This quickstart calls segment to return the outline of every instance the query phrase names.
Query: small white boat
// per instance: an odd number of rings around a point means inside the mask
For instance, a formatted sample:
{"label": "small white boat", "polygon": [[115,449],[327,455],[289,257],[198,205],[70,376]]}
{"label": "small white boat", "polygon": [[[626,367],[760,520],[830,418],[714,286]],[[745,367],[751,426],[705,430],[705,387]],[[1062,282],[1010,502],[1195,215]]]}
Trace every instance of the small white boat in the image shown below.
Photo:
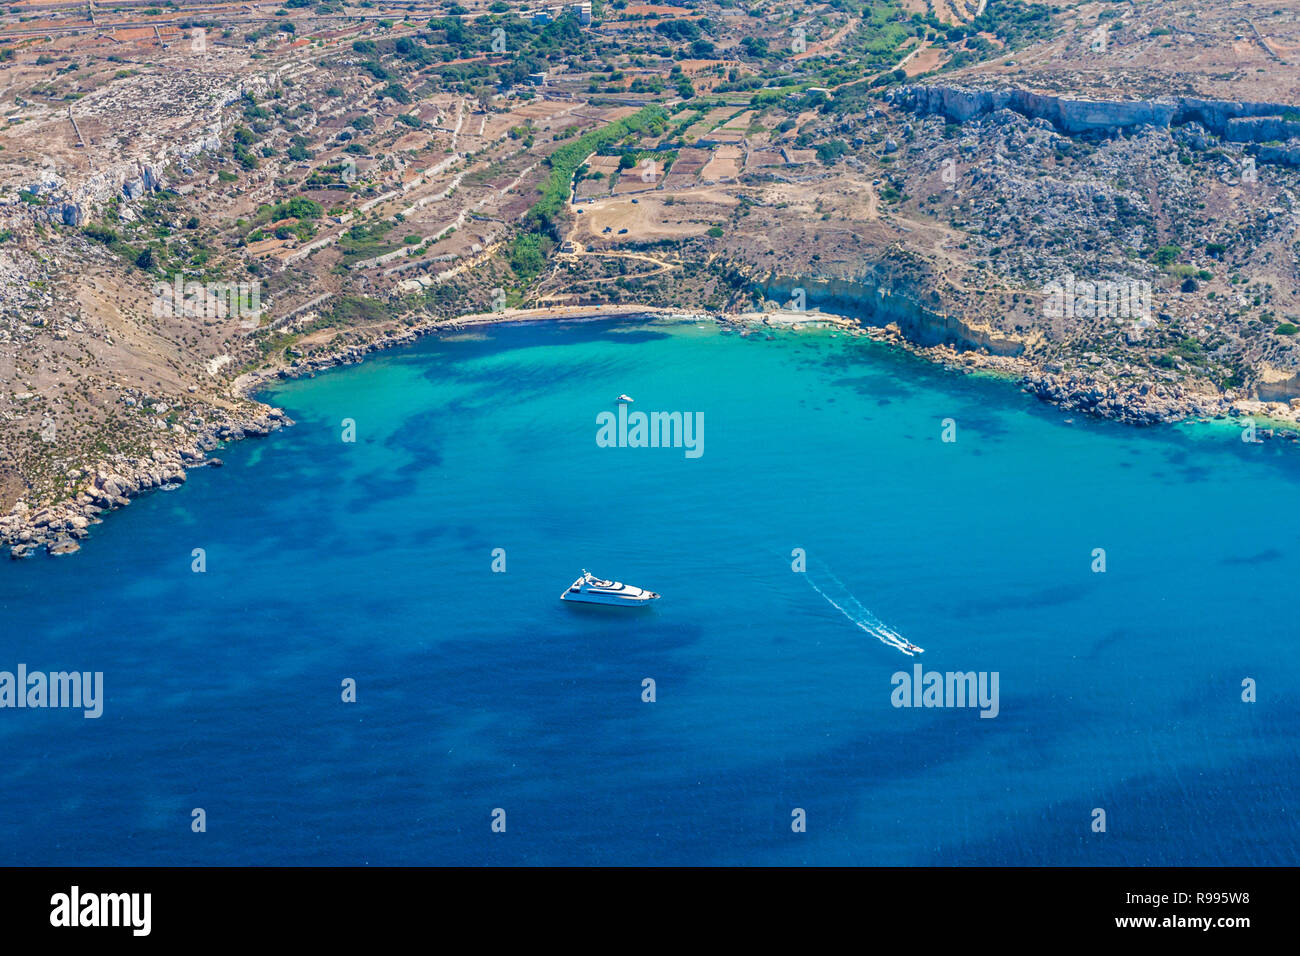
{"label": "small white boat", "polygon": [[583,603],[635,606],[645,605],[661,596],[657,593],[616,581],[599,579],[584,569],[582,576],[560,595],[561,600]]}
{"label": "small white boat", "polygon": [[626,394],[620,394],[617,399],[617,402],[621,404],[630,404],[634,402],[633,398]]}

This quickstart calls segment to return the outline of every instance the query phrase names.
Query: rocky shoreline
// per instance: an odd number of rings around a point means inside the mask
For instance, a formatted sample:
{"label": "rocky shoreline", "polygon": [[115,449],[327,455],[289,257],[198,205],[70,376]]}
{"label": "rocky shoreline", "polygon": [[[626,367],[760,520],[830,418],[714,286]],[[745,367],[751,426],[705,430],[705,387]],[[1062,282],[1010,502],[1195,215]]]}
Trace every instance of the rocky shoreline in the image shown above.
{"label": "rocky shoreline", "polygon": [[[567,309],[521,310],[428,321],[385,332],[325,354],[294,360],[289,366],[256,370],[240,376],[231,384],[231,394],[242,399],[277,380],[309,377],[334,367],[358,364],[369,354],[412,343],[429,334],[462,331],[480,325],[547,320],[681,316],[701,320],[706,318],[734,328],[775,327],[791,328],[820,322],[894,346],[956,371],[993,373],[1018,383],[1023,391],[1062,408],[1135,425],[1167,424],[1194,418],[1202,420],[1256,417],[1265,425],[1254,432],[1258,439],[1300,440],[1300,400],[1290,405],[1193,392],[1180,385],[1141,384],[1126,388],[1089,373],[1067,373],[1050,366],[1042,369],[1023,358],[956,349],[949,345],[923,346],[911,342],[897,325],[865,326],[857,320],[831,314],[802,313],[776,320],[768,314],[706,315],[648,306],[644,307],[574,307]],[[263,406],[255,413],[210,425],[199,437],[169,449],[155,449],[149,458],[116,458],[69,474],[86,482],[72,499],[34,509],[21,502],[8,514],[0,517],[0,547],[7,547],[13,560],[27,557],[42,549],[52,556],[74,553],[104,513],[128,506],[133,498],[154,490],[173,490],[184,484],[190,469],[221,466],[222,459],[210,456],[226,442],[268,435],[294,423],[281,409]]]}
{"label": "rocky shoreline", "polygon": [[951,369],[991,372],[1015,381],[1023,391],[1061,408],[1133,425],[1145,426],[1174,423],[1193,419],[1204,422],[1231,419],[1257,421],[1256,437],[1261,440],[1276,439],[1300,442],[1300,400],[1284,403],[1235,398],[1231,393],[1217,394],[1193,391],[1180,384],[1137,383],[1131,386],[1119,385],[1105,377],[1085,372],[1067,372],[1052,363],[1042,368],[1023,358],[992,355],[973,350],[959,351],[947,345],[922,347],[909,342],[897,326],[892,324],[883,328],[868,328],[863,331],[875,340],[886,342]]}
{"label": "rocky shoreline", "polygon": [[787,313],[777,311],[780,317],[774,324],[772,314],[752,313],[739,317],[740,323],[791,326],[820,321],[898,348],[955,371],[991,373],[1020,385],[1022,391],[1061,408],[1132,425],[1170,424],[1193,419],[1201,421],[1237,419],[1256,421],[1255,438],[1300,441],[1300,398],[1287,403],[1242,399],[1231,395],[1194,391],[1180,384],[1142,382],[1129,386],[1119,385],[1106,377],[1086,372],[1067,372],[1051,362],[1042,367],[1021,356],[991,354],[973,349],[959,350],[948,344],[925,346],[912,342],[896,323],[880,326],[863,325],[857,320],[819,312]]}
{"label": "rocky shoreline", "polygon": [[221,467],[222,460],[208,455],[227,441],[267,435],[293,423],[280,409],[268,408],[255,415],[212,425],[194,441],[171,449],[155,449],[149,458],[117,458],[82,469],[74,476],[85,480],[84,486],[72,499],[34,509],[20,501],[8,515],[0,517],[0,546],[8,547],[11,559],[25,558],[42,549],[52,555],[70,554],[80,549],[79,541],[89,536],[89,526],[102,523],[101,514],[128,506],[132,499],[152,490],[173,490],[184,484],[189,470],[204,467]]}

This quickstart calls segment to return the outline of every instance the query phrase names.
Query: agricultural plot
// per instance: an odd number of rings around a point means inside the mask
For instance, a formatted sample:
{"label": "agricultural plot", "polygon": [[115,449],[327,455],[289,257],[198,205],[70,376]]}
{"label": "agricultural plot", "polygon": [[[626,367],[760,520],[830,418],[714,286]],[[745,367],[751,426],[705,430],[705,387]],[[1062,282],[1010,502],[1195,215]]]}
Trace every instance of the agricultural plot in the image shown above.
{"label": "agricultural plot", "polygon": [[701,172],[700,178],[702,183],[707,184],[722,182],[733,181],[739,176],[741,171],[742,151],[739,146],[729,145],[722,145],[715,150],[713,156]]}
{"label": "agricultural plot", "polygon": [[680,150],[676,161],[670,169],[665,179],[664,185],[665,189],[678,189],[690,187],[696,184],[700,172],[712,157],[711,151],[702,149],[685,148]]}

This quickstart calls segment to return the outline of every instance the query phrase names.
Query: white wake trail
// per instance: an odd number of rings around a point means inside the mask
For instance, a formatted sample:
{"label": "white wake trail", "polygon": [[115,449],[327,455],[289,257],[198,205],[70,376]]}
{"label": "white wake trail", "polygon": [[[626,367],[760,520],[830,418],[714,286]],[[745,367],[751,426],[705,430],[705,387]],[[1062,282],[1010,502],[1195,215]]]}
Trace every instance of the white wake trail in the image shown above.
{"label": "white wake trail", "polygon": [[826,569],[826,575],[839,586],[842,604],[833,598],[815,582],[806,571],[803,576],[814,590],[851,622],[856,626],[882,643],[896,648],[909,656],[923,652],[923,649],[911,643],[885,624],[860,603],[834,574]]}

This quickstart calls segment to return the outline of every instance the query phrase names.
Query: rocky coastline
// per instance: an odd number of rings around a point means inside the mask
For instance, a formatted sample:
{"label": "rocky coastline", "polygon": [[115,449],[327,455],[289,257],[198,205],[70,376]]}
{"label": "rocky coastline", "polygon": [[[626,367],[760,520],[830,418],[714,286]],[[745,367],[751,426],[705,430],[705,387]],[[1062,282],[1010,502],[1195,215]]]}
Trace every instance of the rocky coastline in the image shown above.
{"label": "rocky coastline", "polygon": [[1260,440],[1275,439],[1300,442],[1300,398],[1286,403],[1239,398],[1230,393],[1207,393],[1176,384],[1145,382],[1126,385],[1092,373],[1064,370],[1051,362],[1041,366],[1020,356],[1001,356],[974,350],[958,350],[951,345],[919,346],[909,340],[896,324],[863,328],[862,333],[954,370],[988,372],[1013,381],[1025,392],[1057,407],[1131,425],[1150,426],[1188,421],[1235,420],[1256,422],[1255,437]]}
{"label": "rocky coastline", "polygon": [[101,523],[103,513],[128,506],[133,499],[153,490],[173,490],[184,484],[190,469],[221,466],[221,459],[209,455],[227,441],[265,436],[293,423],[280,409],[266,408],[253,415],[237,417],[211,426],[194,440],[169,449],[154,449],[149,458],[116,458],[80,468],[76,476],[85,482],[73,498],[35,509],[20,501],[8,515],[0,516],[0,545],[8,548],[11,559],[23,559],[43,549],[50,555],[65,555],[79,550],[81,540],[89,536],[89,527]]}
{"label": "rocky coastline", "polygon": [[1228,393],[1207,393],[1183,385],[1148,382],[1121,385],[1104,376],[1086,372],[1066,371],[1054,363],[1039,364],[1020,355],[1008,355],[946,343],[934,345],[918,344],[896,321],[880,327],[835,314],[813,311],[794,313],[779,311],[772,313],[748,313],[734,318],[738,324],[792,327],[816,323],[830,324],[850,334],[860,335],[897,347],[955,372],[989,374],[1014,382],[1025,392],[1057,407],[1131,425],[1150,426],[1188,421],[1235,420],[1256,422],[1255,437],[1261,440],[1274,439],[1300,442],[1300,398],[1285,402],[1244,399]]}

